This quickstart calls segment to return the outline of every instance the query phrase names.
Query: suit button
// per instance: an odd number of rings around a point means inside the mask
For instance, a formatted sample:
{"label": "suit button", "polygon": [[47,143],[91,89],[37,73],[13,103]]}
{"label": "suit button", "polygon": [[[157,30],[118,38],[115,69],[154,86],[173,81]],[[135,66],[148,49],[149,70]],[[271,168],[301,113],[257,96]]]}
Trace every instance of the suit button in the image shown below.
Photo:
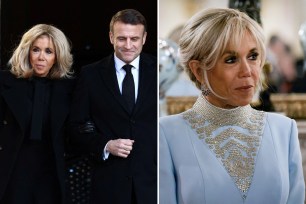
{"label": "suit button", "polygon": [[2,146],[0,146],[0,151],[3,150]]}
{"label": "suit button", "polygon": [[131,119],[130,118],[130,122],[133,124],[135,124],[135,120]]}
{"label": "suit button", "polygon": [[6,125],[8,124],[6,120],[3,120],[3,124]]}

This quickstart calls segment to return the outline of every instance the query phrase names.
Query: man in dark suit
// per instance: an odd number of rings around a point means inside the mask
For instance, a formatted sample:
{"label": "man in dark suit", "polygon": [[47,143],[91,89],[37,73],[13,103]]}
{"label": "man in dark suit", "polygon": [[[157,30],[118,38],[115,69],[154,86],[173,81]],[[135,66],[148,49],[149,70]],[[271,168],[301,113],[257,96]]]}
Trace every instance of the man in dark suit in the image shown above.
{"label": "man in dark suit", "polygon": [[133,9],[125,9],[116,13],[111,19],[109,36],[114,48],[114,54],[92,64],[86,66],[81,69],[72,106],[70,124],[70,142],[78,151],[89,152],[97,156],[98,160],[93,169],[91,203],[132,204],[157,204],[157,61],[156,57],[143,53],[142,48],[145,43],[147,34],[146,29],[146,21],[142,14]]}

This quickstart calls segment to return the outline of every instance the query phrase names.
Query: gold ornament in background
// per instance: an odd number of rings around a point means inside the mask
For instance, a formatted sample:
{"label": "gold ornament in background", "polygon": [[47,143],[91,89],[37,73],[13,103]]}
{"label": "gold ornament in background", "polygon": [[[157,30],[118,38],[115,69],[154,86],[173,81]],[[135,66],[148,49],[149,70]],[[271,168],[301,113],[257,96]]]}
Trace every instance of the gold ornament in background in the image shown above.
{"label": "gold ornament in background", "polygon": [[177,114],[185,111],[191,108],[195,102],[198,97],[199,96],[167,96],[166,99],[167,107],[167,111],[169,115]]}
{"label": "gold ornament in background", "polygon": [[273,104],[274,107],[276,112],[280,112],[289,117],[293,119],[306,119],[306,93],[290,93],[288,94],[276,93],[270,95],[270,99]]}

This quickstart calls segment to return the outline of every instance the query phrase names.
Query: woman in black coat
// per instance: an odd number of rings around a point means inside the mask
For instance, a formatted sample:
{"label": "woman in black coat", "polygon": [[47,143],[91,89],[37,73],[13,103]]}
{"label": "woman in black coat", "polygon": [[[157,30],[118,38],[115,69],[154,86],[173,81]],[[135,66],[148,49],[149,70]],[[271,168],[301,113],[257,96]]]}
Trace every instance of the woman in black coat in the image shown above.
{"label": "woman in black coat", "polygon": [[52,25],[38,24],[26,32],[14,52],[9,62],[10,67],[10,71],[0,71],[0,188],[0,203],[11,204],[57,204],[64,203],[64,168],[64,126],[69,112],[70,98],[74,83],[72,79],[70,70],[73,62],[73,58],[71,54],[71,48],[68,40],[62,31]]}

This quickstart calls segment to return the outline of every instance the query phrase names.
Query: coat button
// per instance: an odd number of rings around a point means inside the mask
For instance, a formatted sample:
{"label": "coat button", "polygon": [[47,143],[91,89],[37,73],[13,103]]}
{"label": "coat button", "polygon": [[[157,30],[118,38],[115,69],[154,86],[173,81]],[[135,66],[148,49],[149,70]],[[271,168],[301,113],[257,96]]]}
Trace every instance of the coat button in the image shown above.
{"label": "coat button", "polygon": [[3,120],[3,124],[6,125],[8,124],[6,120]]}
{"label": "coat button", "polygon": [[0,151],[3,149],[1,145],[0,147]]}

